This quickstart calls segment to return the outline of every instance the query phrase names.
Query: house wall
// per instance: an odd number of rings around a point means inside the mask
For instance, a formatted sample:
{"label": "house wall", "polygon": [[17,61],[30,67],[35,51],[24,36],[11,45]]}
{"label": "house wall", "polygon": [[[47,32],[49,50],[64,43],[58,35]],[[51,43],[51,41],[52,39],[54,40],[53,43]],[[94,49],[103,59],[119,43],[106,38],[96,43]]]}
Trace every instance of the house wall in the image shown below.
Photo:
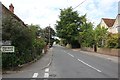
{"label": "house wall", "polygon": [[120,32],[120,21],[119,23],[120,19],[120,15],[119,14],[116,18],[115,22],[112,28],[112,32],[115,33],[116,33]]}
{"label": "house wall", "polygon": [[112,29],[108,27],[104,21],[102,19],[100,25],[102,27],[108,28],[108,32],[112,32]]}
{"label": "house wall", "polygon": [[10,11],[9,12],[9,8],[8,10],[3,4],[2,6],[2,20],[5,18],[9,18],[14,19],[15,22],[19,22],[21,25],[22,26],[27,27],[22,20],[15,15],[15,14]]}
{"label": "house wall", "polygon": [[100,25],[102,27],[108,28],[108,27],[102,19]]}

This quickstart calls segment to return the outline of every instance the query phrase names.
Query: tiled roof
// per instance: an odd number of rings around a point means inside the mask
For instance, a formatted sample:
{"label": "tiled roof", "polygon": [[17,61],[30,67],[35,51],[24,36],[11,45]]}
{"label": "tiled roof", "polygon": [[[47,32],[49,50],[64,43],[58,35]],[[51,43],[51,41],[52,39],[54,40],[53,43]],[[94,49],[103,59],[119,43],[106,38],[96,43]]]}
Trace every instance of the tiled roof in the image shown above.
{"label": "tiled roof", "polygon": [[104,22],[105,22],[108,27],[112,27],[115,21],[115,19],[102,18]]}

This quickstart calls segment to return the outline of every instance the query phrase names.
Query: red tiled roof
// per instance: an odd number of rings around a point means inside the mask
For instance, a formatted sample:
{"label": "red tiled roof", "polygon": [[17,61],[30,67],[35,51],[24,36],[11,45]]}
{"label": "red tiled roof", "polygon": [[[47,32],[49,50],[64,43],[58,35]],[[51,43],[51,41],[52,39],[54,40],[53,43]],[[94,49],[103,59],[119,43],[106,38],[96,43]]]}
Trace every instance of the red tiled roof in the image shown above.
{"label": "red tiled roof", "polygon": [[104,22],[105,22],[108,27],[112,27],[115,21],[115,19],[102,18]]}

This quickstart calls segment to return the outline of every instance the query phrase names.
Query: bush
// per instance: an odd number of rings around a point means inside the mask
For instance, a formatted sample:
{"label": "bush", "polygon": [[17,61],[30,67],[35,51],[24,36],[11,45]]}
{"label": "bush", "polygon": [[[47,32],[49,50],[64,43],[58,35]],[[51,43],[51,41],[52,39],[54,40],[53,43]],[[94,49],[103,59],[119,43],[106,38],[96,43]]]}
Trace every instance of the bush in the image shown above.
{"label": "bush", "polygon": [[107,39],[106,42],[106,47],[111,48],[118,48],[118,34],[109,34]]}
{"label": "bush", "polygon": [[2,23],[3,28],[2,33],[3,31],[2,36],[3,36],[2,40],[7,41],[5,40],[10,40],[12,42],[12,46],[15,46],[15,52],[13,53],[3,53],[2,56],[2,64],[4,69],[14,67],[18,67],[16,66],[21,65],[29,62],[33,60],[38,57],[41,53],[43,48],[44,48],[45,44],[44,40],[42,39],[35,38],[38,36],[32,34],[36,34],[35,32],[30,30],[28,27],[24,26],[12,18],[10,17],[8,17],[3,19],[3,25]]}

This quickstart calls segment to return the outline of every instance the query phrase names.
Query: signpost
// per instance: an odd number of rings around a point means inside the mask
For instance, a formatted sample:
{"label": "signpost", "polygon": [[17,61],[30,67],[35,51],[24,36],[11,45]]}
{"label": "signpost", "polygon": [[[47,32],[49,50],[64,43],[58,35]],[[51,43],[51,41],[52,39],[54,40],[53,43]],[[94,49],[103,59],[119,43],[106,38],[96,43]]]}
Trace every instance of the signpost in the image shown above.
{"label": "signpost", "polygon": [[1,51],[4,53],[13,53],[15,51],[15,47],[13,46],[11,46],[11,41],[7,40],[8,41],[2,41]]}
{"label": "signpost", "polygon": [[[1,52],[5,54],[6,53],[13,53],[11,54],[9,55],[13,55],[15,51],[15,47],[13,46],[11,46],[11,44],[12,42],[8,40],[4,41],[3,39],[2,43],[1,50],[0,48]],[[13,64],[14,58],[10,58],[12,59],[11,62],[11,67],[13,70]]]}

